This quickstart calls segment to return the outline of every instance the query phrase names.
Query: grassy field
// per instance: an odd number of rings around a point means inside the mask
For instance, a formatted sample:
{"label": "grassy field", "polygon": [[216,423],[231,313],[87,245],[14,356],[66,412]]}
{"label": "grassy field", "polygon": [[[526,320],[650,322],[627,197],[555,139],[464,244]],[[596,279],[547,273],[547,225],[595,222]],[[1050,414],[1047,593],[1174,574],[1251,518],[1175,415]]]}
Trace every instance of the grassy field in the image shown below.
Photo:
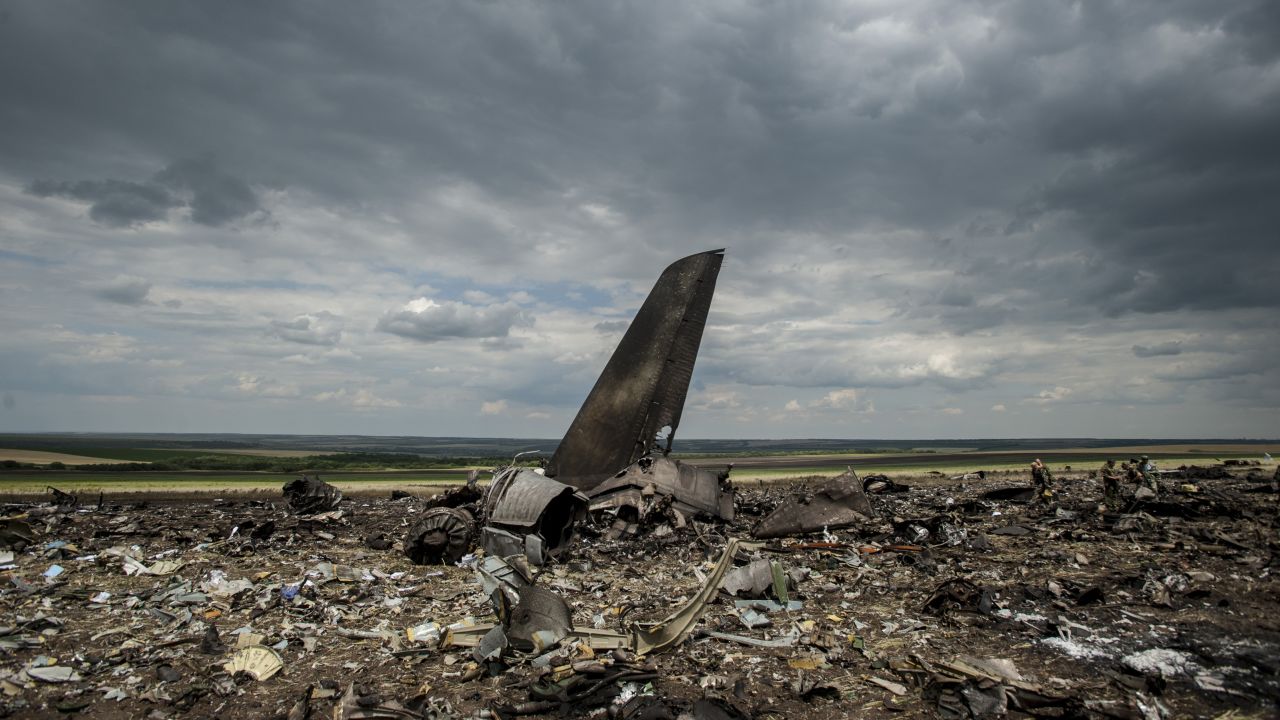
{"label": "grassy field", "polygon": [[[1169,452],[1169,446],[1128,446],[1103,449],[1004,452],[829,454],[799,455],[791,452],[776,456],[689,458],[691,463],[715,471],[734,461],[734,480],[771,482],[789,478],[837,475],[850,466],[862,475],[881,473],[899,477],[921,476],[933,472],[948,476],[977,471],[1025,471],[1030,458],[1041,457],[1056,473],[1068,466],[1079,472],[1097,468],[1108,457],[1122,461],[1134,455],[1148,454],[1160,468],[1172,468],[1185,464],[1212,464],[1214,460],[1234,457],[1261,458],[1261,452],[1256,446],[1234,447],[1218,446]],[[115,472],[48,471],[21,469],[0,472],[0,496],[40,494],[49,486],[80,494],[155,492],[276,492],[297,473],[229,471]],[[321,472],[321,478],[347,492],[380,492],[395,489],[435,488],[465,482],[469,468]],[[483,481],[488,479],[487,467],[481,468]],[[123,451],[111,449],[114,454],[125,455]],[[145,457],[145,449],[133,457]]]}
{"label": "grassy field", "polygon": [[[51,462],[55,460],[69,464],[84,464],[108,462],[159,462],[177,458],[190,458],[216,456],[239,457],[245,454],[232,452],[174,449],[98,447],[65,446],[52,450],[40,450],[0,448],[0,460],[9,459],[16,459],[22,462]],[[23,456],[47,456],[54,458],[50,460],[26,460]],[[58,455],[67,456],[59,459]]]}
{"label": "grassy field", "polygon": [[[283,485],[298,476],[290,473],[152,472],[97,472],[91,473],[36,471],[13,471],[0,474],[0,496],[11,494],[25,495],[43,492],[50,485],[66,492],[81,494],[140,492],[215,492],[224,491],[245,492],[263,490],[278,492]],[[405,489],[454,485],[465,482],[468,470],[444,470],[440,471],[409,471],[389,473],[325,473],[321,478],[345,491]]]}

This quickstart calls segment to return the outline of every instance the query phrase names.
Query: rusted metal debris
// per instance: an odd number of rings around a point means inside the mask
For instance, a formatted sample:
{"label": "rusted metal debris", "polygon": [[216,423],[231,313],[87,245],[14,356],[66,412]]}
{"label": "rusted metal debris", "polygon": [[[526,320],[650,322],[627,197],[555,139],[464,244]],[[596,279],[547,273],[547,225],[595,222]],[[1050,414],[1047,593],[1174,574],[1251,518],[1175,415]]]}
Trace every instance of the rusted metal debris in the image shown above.
{"label": "rusted metal debris", "polygon": [[819,532],[825,530],[850,527],[865,523],[874,518],[875,514],[861,482],[853,470],[849,468],[847,472],[830,480],[815,492],[795,494],[762,520],[752,533],[754,537],[765,539]]}
{"label": "rusted metal debris", "polygon": [[655,449],[657,435],[666,428],[665,447],[657,448],[668,453],[679,422],[723,256],[723,249],[695,254],[674,262],[661,274],[575,418],[548,465],[547,474],[581,490],[592,489]]}
{"label": "rusted metal debris", "polygon": [[317,514],[337,510],[343,497],[337,488],[322,481],[316,476],[303,475],[284,485],[283,492],[292,510],[299,515]]}

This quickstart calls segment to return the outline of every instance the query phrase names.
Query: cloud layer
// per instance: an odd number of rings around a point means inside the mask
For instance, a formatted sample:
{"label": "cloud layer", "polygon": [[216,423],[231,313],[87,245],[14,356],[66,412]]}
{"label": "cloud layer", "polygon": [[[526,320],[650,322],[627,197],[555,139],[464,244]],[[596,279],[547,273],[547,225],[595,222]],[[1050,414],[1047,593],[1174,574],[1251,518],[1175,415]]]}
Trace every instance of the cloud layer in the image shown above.
{"label": "cloud layer", "polygon": [[695,250],[728,248],[681,436],[960,436],[965,435],[1280,436],[1280,282],[1280,209],[1280,14],[1271,2],[830,2],[793,7],[737,3],[475,3],[433,7],[373,2],[354,8],[293,2],[228,7],[35,3],[10,8],[0,26],[0,321],[11,341],[0,352],[1,430],[162,429],[558,436],[663,265]]}

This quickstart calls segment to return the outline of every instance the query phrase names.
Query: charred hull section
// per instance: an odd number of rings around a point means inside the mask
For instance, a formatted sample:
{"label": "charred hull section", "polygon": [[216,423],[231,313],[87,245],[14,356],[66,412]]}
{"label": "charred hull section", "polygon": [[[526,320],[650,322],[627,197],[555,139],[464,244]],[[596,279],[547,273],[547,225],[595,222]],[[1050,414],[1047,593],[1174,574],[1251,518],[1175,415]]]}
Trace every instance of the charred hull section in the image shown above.
{"label": "charred hull section", "polygon": [[524,554],[530,561],[540,565],[551,555],[569,543],[573,536],[575,524],[586,516],[587,499],[572,487],[551,479],[529,468],[508,467],[495,475],[484,503],[487,523],[481,534],[482,545],[488,553],[500,555]]}
{"label": "charred hull section", "polygon": [[589,492],[591,514],[612,518],[612,534],[616,536],[636,534],[641,526],[650,524],[652,515],[659,511],[677,527],[683,526],[685,518],[702,515],[730,522],[734,517],[733,491],[726,477],[665,457],[646,456]]}
{"label": "charred hull section", "polygon": [[335,487],[320,480],[318,476],[314,477],[304,475],[295,479],[284,485],[283,492],[290,507],[295,513],[302,515],[309,515],[332,511],[337,509],[343,497],[342,493]]}
{"label": "charred hull section", "polygon": [[856,473],[851,470],[830,480],[811,495],[804,494],[794,495],[762,520],[752,533],[754,537],[764,539],[819,532],[828,529],[853,527],[870,521],[875,514]]}

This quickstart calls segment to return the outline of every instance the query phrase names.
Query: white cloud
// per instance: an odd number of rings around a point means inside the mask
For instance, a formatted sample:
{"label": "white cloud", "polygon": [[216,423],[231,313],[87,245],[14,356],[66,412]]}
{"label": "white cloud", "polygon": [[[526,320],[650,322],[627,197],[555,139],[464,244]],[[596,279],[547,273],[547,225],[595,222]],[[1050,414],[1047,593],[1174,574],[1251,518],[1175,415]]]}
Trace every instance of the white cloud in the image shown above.
{"label": "white cloud", "polygon": [[512,327],[524,319],[522,311],[513,303],[478,306],[451,301],[437,301],[423,296],[410,301],[399,310],[386,313],[377,323],[378,330],[421,342],[436,342],[449,339],[468,338],[506,338]]}
{"label": "white cloud", "polygon": [[480,413],[483,415],[500,415],[504,414],[508,411],[509,406],[506,400],[498,400],[496,401],[487,401],[482,403],[480,407]]}
{"label": "white cloud", "polygon": [[384,398],[367,388],[358,388],[351,391],[344,387],[333,391],[325,391],[313,395],[311,399],[321,402],[335,402],[339,404],[362,410],[382,408],[400,408],[403,404],[394,398]]}
{"label": "white cloud", "polygon": [[1074,391],[1070,388],[1062,386],[1055,386],[1054,388],[1041,390],[1035,397],[1027,398],[1028,402],[1043,404],[1051,403],[1060,401],[1072,395]]}
{"label": "white cloud", "polygon": [[267,398],[293,398],[301,396],[301,392],[298,386],[292,383],[283,383],[271,378],[266,378],[251,374],[245,373],[239,375],[236,380],[235,388],[239,393],[249,396]]}

